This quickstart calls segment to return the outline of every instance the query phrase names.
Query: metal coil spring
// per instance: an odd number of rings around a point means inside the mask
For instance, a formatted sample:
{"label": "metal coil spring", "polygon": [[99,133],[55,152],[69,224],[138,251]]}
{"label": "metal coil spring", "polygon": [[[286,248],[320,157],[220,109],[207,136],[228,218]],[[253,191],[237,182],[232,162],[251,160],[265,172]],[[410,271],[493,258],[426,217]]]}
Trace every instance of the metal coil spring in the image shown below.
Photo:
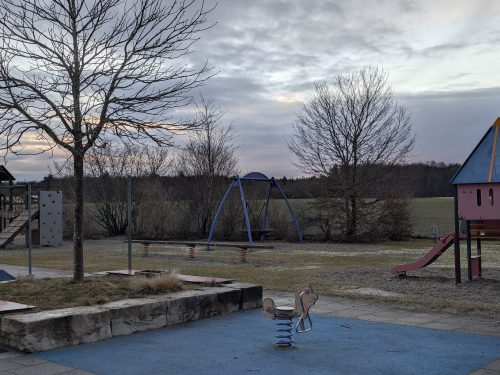
{"label": "metal coil spring", "polygon": [[243,263],[247,262],[246,261],[247,252],[246,248],[240,248],[240,261]]}
{"label": "metal coil spring", "polygon": [[279,348],[291,348],[294,346],[293,339],[293,316],[288,315],[280,315],[276,314],[277,326],[276,331],[277,332],[275,346]]}
{"label": "metal coil spring", "polygon": [[189,245],[188,248],[188,259],[195,259],[195,247],[191,245]]}

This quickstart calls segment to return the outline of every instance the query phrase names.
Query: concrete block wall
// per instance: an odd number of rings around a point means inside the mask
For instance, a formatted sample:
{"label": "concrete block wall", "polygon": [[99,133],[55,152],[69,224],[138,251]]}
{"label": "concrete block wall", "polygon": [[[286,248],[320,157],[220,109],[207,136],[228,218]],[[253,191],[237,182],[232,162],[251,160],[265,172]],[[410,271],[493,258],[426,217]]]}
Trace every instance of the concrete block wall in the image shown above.
{"label": "concrete block wall", "polygon": [[93,342],[113,337],[132,334],[141,331],[160,328],[238,311],[262,307],[262,287],[254,284],[233,283],[223,287],[203,288],[199,290],[187,291],[171,294],[151,296],[146,298],[117,301],[97,306],[79,307],[32,313],[7,315],[2,318],[0,326],[0,344],[25,352],[33,352],[44,351],[66,346]]}

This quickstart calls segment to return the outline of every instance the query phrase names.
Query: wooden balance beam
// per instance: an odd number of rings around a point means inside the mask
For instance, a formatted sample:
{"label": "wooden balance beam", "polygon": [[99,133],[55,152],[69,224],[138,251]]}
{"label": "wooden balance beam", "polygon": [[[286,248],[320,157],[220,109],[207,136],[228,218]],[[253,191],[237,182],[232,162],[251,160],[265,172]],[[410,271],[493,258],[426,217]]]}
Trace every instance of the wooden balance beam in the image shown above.
{"label": "wooden balance beam", "polygon": [[166,245],[179,245],[188,247],[188,259],[195,259],[195,247],[200,246],[207,248],[207,251],[211,247],[236,248],[240,250],[240,259],[242,263],[246,263],[246,254],[248,249],[252,250],[255,249],[274,249],[274,246],[268,245],[250,245],[246,243],[210,243],[204,242],[182,241],[170,241],[148,240],[131,240],[130,243],[138,243],[143,244],[144,248],[143,256],[146,257],[149,255],[149,247],[151,244]]}

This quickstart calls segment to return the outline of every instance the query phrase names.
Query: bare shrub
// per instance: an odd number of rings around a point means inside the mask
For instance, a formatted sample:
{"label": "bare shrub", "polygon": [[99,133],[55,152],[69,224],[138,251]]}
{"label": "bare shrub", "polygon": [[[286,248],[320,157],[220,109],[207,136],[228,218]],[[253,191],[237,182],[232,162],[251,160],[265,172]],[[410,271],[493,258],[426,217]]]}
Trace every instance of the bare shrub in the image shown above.
{"label": "bare shrub", "polygon": [[156,294],[161,293],[174,292],[179,291],[183,289],[183,285],[175,273],[169,273],[171,274],[161,275],[157,276],[148,278],[148,277],[139,276],[131,278],[131,285],[133,289],[139,292],[147,294]]}
{"label": "bare shrub", "polygon": [[271,237],[275,239],[290,239],[295,238],[294,223],[293,225],[292,219],[288,210],[285,205],[277,204],[277,202],[271,202],[269,212],[269,229],[272,229]]}
{"label": "bare shrub", "polygon": [[411,218],[409,212],[409,203],[407,199],[391,199],[383,202],[382,212],[384,212],[380,219],[380,226],[383,237],[395,241],[400,241],[409,239],[411,237],[412,227]]}
{"label": "bare shrub", "polygon": [[190,202],[181,200],[167,200],[164,189],[158,181],[149,181],[147,187],[139,187],[135,190],[140,190],[140,199],[134,200],[133,215],[133,233],[135,238],[158,239],[181,238],[189,238],[195,232]]}
{"label": "bare shrub", "polygon": [[152,239],[185,238],[191,237],[195,231],[189,206],[189,202],[183,201],[166,201],[162,202],[150,201],[142,202],[136,205],[134,218],[136,223],[134,227],[134,233],[137,237]]}
{"label": "bare shrub", "polygon": [[[83,222],[83,231],[84,239],[90,239],[97,238],[105,234],[105,233],[96,221],[94,213],[95,208],[93,204],[85,204],[85,212]],[[74,209],[74,204],[69,203],[65,203],[63,206],[63,238],[66,240],[71,240],[73,237]]]}
{"label": "bare shrub", "polygon": [[305,224],[301,228],[311,228],[312,230],[311,237],[324,241],[335,240],[335,233],[338,225],[334,210],[331,203],[331,199],[317,199],[310,203],[305,211],[301,216],[305,218]]}
{"label": "bare shrub", "polygon": [[243,212],[240,198],[235,196],[231,196],[226,202],[222,211],[221,215],[218,220],[214,238],[220,238],[224,240],[239,240],[242,226]]}

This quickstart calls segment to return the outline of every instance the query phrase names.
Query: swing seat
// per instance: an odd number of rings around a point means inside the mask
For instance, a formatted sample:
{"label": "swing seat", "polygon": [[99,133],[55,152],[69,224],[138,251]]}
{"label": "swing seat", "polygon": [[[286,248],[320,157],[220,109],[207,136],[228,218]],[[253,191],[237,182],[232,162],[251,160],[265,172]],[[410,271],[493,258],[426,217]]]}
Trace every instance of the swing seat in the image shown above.
{"label": "swing seat", "polygon": [[[260,229],[251,229],[251,232],[252,240],[260,240],[261,236],[266,236],[271,234],[275,231],[274,230],[269,228],[264,228]],[[242,229],[240,233],[243,240],[247,238],[247,231],[243,229]]]}

